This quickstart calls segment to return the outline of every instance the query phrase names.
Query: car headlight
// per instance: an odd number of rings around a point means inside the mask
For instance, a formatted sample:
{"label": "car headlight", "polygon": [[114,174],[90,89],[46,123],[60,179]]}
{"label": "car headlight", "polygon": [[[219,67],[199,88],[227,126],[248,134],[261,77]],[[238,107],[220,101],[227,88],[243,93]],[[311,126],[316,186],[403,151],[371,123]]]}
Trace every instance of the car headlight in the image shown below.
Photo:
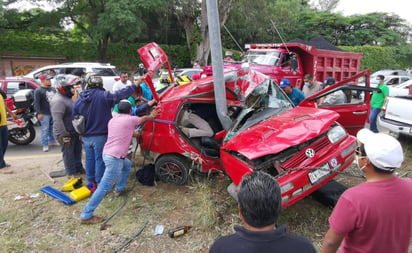
{"label": "car headlight", "polygon": [[342,126],[337,125],[330,129],[328,133],[328,137],[331,143],[336,143],[343,139],[343,138],[347,136],[347,132],[345,130]]}

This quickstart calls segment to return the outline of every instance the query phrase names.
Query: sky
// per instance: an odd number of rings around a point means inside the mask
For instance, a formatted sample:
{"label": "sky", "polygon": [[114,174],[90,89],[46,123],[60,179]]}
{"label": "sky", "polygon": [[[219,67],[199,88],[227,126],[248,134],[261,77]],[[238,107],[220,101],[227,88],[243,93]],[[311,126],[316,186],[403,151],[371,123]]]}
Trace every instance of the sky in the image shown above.
{"label": "sky", "polygon": [[356,14],[364,14],[374,12],[380,12],[393,13],[408,21],[411,26],[412,24],[412,1],[408,0],[340,0],[336,10],[341,13],[345,16]]}

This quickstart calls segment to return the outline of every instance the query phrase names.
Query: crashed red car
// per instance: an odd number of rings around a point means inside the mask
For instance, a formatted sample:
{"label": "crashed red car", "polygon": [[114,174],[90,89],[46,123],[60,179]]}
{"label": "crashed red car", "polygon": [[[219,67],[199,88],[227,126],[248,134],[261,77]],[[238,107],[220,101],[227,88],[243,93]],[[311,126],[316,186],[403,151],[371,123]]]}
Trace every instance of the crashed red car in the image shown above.
{"label": "crashed red car", "polygon": [[[343,171],[352,163],[357,141],[337,121],[339,114],[334,111],[316,108],[317,94],[295,108],[286,95],[272,79],[261,73],[246,69],[224,72],[228,116],[232,122],[229,129],[223,129],[216,112],[213,77],[207,77],[182,86],[170,86],[162,94],[154,94],[162,111],[160,116],[144,125],[139,143],[142,153],[155,164],[155,171],[163,182],[182,184],[186,183],[190,172],[210,173],[215,172],[225,172],[233,182],[228,190],[236,198],[237,187],[245,174],[255,170],[263,170],[274,176],[281,186],[283,207],[291,205],[317,189],[335,177],[338,171]],[[187,108],[209,122],[215,134],[214,137],[188,138],[181,129],[181,118],[183,113]],[[150,75],[162,65],[170,66],[166,54],[154,42],[139,49],[138,52],[149,73],[146,79],[153,92],[154,88]],[[358,123],[351,122],[352,126],[362,128],[367,114]],[[368,110],[367,104],[361,102],[356,110]],[[349,113],[353,112],[353,105],[345,109]],[[334,91],[332,87],[324,90],[326,93]],[[344,111],[341,105],[339,110]]]}

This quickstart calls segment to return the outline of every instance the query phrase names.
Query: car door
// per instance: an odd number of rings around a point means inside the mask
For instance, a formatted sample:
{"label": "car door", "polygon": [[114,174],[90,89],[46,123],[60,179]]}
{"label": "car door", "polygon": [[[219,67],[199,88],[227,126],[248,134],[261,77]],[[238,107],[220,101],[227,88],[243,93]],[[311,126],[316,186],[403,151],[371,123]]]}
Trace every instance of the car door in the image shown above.
{"label": "car door", "polygon": [[[336,83],[336,84],[326,88],[301,102],[300,106],[316,106],[323,109],[333,110],[341,115],[337,120],[348,132],[350,134],[355,135],[360,129],[364,128],[366,121],[367,123],[370,109],[370,103],[371,93],[379,89],[369,87],[369,83],[366,83],[366,87],[351,84],[354,79],[359,78],[359,75],[365,74],[364,71],[349,79]],[[346,102],[342,104],[322,105],[318,105],[317,103],[321,98],[340,90],[346,94]],[[358,98],[354,98],[352,95],[360,92],[362,95]],[[369,70],[367,70],[367,74],[369,74]],[[368,76],[365,80],[369,80]]]}

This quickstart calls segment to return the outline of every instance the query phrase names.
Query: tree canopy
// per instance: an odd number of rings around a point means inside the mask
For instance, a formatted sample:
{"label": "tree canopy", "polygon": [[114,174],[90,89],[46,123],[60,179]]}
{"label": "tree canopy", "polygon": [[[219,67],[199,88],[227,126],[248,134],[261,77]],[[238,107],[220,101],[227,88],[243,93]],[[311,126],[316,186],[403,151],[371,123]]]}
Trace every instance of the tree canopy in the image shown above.
{"label": "tree canopy", "polygon": [[[2,0],[2,6],[0,10],[0,30],[5,31],[32,33],[55,36],[75,41],[88,41],[96,44],[100,61],[106,61],[108,45],[113,42],[125,44],[155,41],[160,44],[185,44],[194,59],[200,60],[204,65],[208,60],[209,50],[206,0],[52,0],[39,1],[29,0],[35,7],[46,1],[54,7],[51,11],[46,11],[39,7],[22,11],[3,7],[23,0]],[[301,0],[219,0],[219,12],[222,29],[222,44],[224,48],[239,50],[238,45],[242,46],[247,43],[288,41],[297,38],[305,40],[321,36],[338,46],[378,45],[383,46],[406,45],[411,37],[410,26],[399,16],[387,13],[373,13],[361,15],[346,16],[332,12],[340,0],[319,0],[315,1]]]}

